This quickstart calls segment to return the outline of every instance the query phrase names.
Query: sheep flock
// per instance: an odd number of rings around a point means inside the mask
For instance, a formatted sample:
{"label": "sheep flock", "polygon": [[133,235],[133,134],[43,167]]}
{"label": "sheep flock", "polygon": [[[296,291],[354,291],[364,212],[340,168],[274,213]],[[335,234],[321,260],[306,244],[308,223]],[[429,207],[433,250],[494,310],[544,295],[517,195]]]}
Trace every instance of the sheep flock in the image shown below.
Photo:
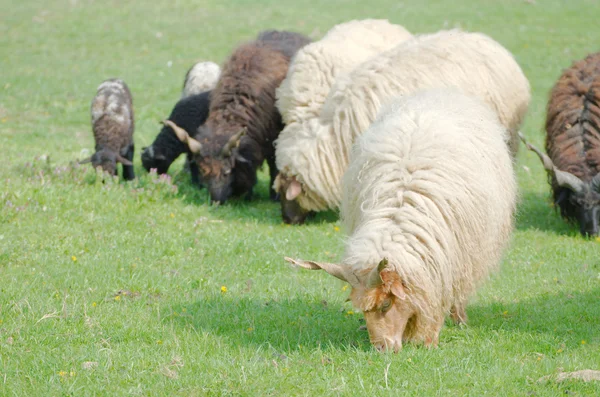
{"label": "sheep flock", "polygon": [[[521,141],[539,156],[546,171],[556,207],[565,219],[579,225],[582,236],[597,236],[600,231],[600,53],[591,55],[565,70],[550,94],[547,110],[545,153],[530,143],[521,129],[531,101],[530,83],[513,55],[497,41],[485,34],[454,29],[416,35],[388,20],[364,19],[338,24],[318,38],[291,31],[267,30],[235,45],[221,64],[205,60],[189,67],[180,97],[175,98],[170,114],[166,108],[155,141],[140,152],[143,169],[164,174],[181,154],[186,154],[185,169],[196,189],[207,189],[210,202],[221,205],[239,197],[251,202],[256,199],[257,172],[265,162],[269,170],[269,200],[279,201],[283,223],[292,224],[311,222],[309,216],[320,211],[338,211],[346,236],[338,264],[286,257],[289,264],[311,270],[322,270],[351,285],[350,301],[363,312],[371,343],[379,351],[398,351],[406,342],[437,346],[446,316],[459,325],[467,322],[466,307],[472,294],[500,264],[511,238],[519,194],[514,161]],[[92,127],[96,144],[94,155],[85,161],[113,176],[117,174],[117,163],[123,164],[122,179],[134,180],[134,117],[132,96],[124,81],[112,78],[101,83],[91,105]]]}

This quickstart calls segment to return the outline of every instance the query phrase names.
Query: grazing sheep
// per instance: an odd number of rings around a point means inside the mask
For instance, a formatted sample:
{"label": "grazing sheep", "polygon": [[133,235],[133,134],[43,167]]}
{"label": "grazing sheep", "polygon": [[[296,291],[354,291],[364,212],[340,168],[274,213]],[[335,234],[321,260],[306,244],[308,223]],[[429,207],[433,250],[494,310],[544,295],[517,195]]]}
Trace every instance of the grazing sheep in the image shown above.
{"label": "grazing sheep", "polygon": [[[171,164],[183,153],[187,153],[188,158],[187,162],[190,166],[191,179],[193,183],[199,184],[199,176],[198,169],[195,163],[191,158],[192,154],[186,143],[179,140],[174,132],[173,127],[170,123],[163,123],[163,127],[151,145],[143,149],[141,156],[143,166],[148,171],[155,168],[159,174],[163,174],[167,172]],[[167,120],[186,130],[193,134],[207,119],[210,105],[210,90],[199,94],[195,94],[181,99],[177,102]]]}
{"label": "grazing sheep", "polygon": [[600,225],[600,52],[574,63],[569,69],[565,70],[552,90],[547,108],[546,129],[546,149],[547,155],[525,142],[530,149],[536,151],[547,170],[553,194],[554,203],[560,208],[561,214],[566,220],[579,223],[581,234],[585,236],[599,235]]}
{"label": "grazing sheep", "polygon": [[281,135],[276,143],[278,168],[287,189],[279,192],[289,200],[297,200],[296,212],[289,215],[297,223],[301,223],[309,211],[319,211],[338,208],[341,197],[340,180],[348,163],[349,151],[354,140],[369,127],[382,105],[396,96],[410,94],[422,89],[440,87],[456,87],[483,100],[495,110],[500,120],[511,132],[508,141],[512,154],[516,153],[518,142],[517,132],[527,110],[530,98],[529,83],[511,54],[499,44],[483,34],[453,30],[415,37],[390,50],[375,56],[358,66],[350,73],[339,77],[333,87],[318,119],[305,124],[303,130],[292,135]]}
{"label": "grazing sheep", "polygon": [[486,104],[455,89],[435,89],[398,99],[385,107],[375,121],[354,145],[349,166],[343,180],[342,220],[348,235],[342,265],[285,259],[296,265],[313,270],[322,269],[352,285],[351,300],[364,313],[371,341],[378,350],[399,350],[403,341],[423,342],[427,345],[437,345],[445,316],[450,313],[456,323],[466,322],[465,304],[477,286],[499,263],[512,231],[517,189],[511,157],[505,143],[508,133],[495,114]]}
{"label": "grazing sheep", "polygon": [[[286,75],[291,57],[297,50],[311,40],[298,33],[269,31],[260,34],[257,40],[240,45],[226,62],[217,85],[211,94],[211,104],[208,118],[205,124],[199,128],[196,140],[181,132],[181,136],[189,143],[194,144],[196,148],[189,147],[194,153],[203,181],[207,184],[211,200],[220,203],[225,202],[230,196],[246,194],[248,199],[252,197],[252,190],[257,181],[256,172],[265,159],[269,166],[272,184],[277,173],[275,163],[273,142],[282,128],[281,117],[275,106],[275,90]],[[271,190],[271,198],[276,195]]]}
{"label": "grazing sheep", "polygon": [[186,97],[212,90],[215,86],[220,76],[221,71],[219,65],[209,61],[205,62],[198,62],[191,67],[186,74],[181,96],[182,99]]}
{"label": "grazing sheep", "polygon": [[124,81],[119,79],[110,79],[105,81],[98,87],[96,95],[91,104],[91,120],[95,143],[95,153],[89,158],[80,162],[87,163],[91,162],[94,167],[100,167],[112,176],[117,174],[116,166],[117,162],[121,163],[123,168],[122,175],[125,180],[131,180],[135,178],[133,166],[134,144],[133,138],[134,128],[134,116],[131,93]]}
{"label": "grazing sheep", "polygon": [[[374,55],[389,49],[410,38],[411,34],[401,26],[392,24],[385,20],[365,19],[367,20],[354,20],[334,26],[321,40],[307,45],[298,51],[291,64],[286,77],[277,90],[277,106],[286,125],[275,144],[277,148],[279,140],[297,139],[296,135],[302,136],[305,130],[310,129],[310,123],[317,123],[323,105],[336,78],[342,74],[350,72],[354,67]],[[275,180],[273,188],[278,192],[286,192],[280,197],[282,218],[287,223],[301,223],[304,219],[295,219],[296,214],[304,214],[296,200],[287,200],[286,194],[292,195],[294,190],[289,188],[290,180],[281,174]]]}

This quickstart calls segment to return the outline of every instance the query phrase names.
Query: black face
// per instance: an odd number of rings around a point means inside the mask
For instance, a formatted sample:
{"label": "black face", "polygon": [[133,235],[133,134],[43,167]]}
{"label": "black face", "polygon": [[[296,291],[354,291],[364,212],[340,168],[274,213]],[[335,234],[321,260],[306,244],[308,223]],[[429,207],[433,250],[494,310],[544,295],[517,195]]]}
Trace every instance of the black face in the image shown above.
{"label": "black face", "polygon": [[301,207],[296,200],[288,200],[285,198],[285,194],[282,194],[280,198],[281,204],[281,210],[282,216],[284,223],[289,224],[303,224],[311,211],[306,210]]}
{"label": "black face", "polygon": [[590,189],[587,186],[584,192],[578,194],[572,193],[569,199],[571,204],[576,209],[575,213],[580,226],[580,231],[582,235],[586,237],[597,236],[600,230],[600,193],[597,192]]}
{"label": "black face", "polygon": [[158,174],[163,174],[167,172],[170,165],[165,156],[160,153],[158,153],[156,148],[152,145],[143,149],[141,156],[142,163],[145,169],[149,171],[152,169],[156,169]]}
{"label": "black face", "polygon": [[116,154],[111,151],[102,150],[97,152],[91,157],[91,161],[94,168],[101,167],[103,171],[108,173],[111,175],[116,175],[116,167],[117,161]]}

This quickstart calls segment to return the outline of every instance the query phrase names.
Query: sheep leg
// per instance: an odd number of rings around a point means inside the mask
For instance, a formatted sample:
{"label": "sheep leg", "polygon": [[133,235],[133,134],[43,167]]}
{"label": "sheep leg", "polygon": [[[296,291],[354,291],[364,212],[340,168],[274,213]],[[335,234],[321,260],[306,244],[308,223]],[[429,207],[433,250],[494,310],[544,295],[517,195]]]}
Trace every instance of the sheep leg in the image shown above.
{"label": "sheep leg", "polygon": [[467,315],[465,309],[465,305],[462,303],[457,303],[452,306],[450,313],[452,319],[455,324],[460,326],[465,325],[466,325],[467,319]]}
{"label": "sheep leg", "polygon": [[186,163],[189,167],[189,169],[191,177],[191,181],[193,185],[195,185],[200,188],[202,187],[202,183],[200,182],[199,171],[197,164],[191,155],[188,152],[187,156]]}
{"label": "sheep leg", "polygon": [[[134,169],[133,165],[128,165],[122,164],[123,176],[124,180],[131,180],[135,179],[134,170]],[[125,158],[133,163],[134,153],[134,144],[130,145],[125,156],[124,155]]]}
{"label": "sheep leg", "polygon": [[279,196],[278,194],[273,188],[274,183],[276,178],[278,174],[278,170],[275,163],[275,156],[271,156],[267,158],[267,162],[269,167],[270,179],[269,192],[269,196],[272,201],[279,201]]}

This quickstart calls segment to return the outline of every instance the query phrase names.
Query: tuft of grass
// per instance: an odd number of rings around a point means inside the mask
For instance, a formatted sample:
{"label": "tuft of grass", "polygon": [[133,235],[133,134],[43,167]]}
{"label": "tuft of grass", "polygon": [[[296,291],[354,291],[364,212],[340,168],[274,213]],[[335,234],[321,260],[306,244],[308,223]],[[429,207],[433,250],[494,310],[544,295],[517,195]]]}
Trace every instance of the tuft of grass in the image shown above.
{"label": "tuft of grass", "polygon": [[[218,208],[207,204],[207,193],[192,187],[179,159],[167,178],[145,173],[138,154],[158,133],[156,121],[167,115],[178,98],[186,69],[196,60],[222,61],[237,43],[254,37],[259,30],[273,28],[301,31],[317,39],[336,23],[357,18],[386,18],[417,33],[455,27],[487,33],[512,51],[531,82],[533,99],[523,131],[534,144],[541,145],[546,96],[563,69],[597,48],[599,2],[592,0],[496,1],[436,0],[425,2],[362,2],[354,0],[304,3],[280,0],[218,2],[214,1],[97,2],[80,0],[15,3],[1,0],[0,45],[3,54],[0,90],[0,281],[0,394],[5,395],[340,395],[576,395],[600,395],[599,382],[537,382],[542,376],[597,367],[600,362],[600,241],[581,239],[576,228],[562,221],[550,204],[545,174],[536,156],[521,149],[516,167],[522,191],[513,241],[499,272],[483,286],[468,308],[470,323],[465,329],[446,324],[437,350],[408,345],[399,354],[379,354],[370,347],[362,316],[351,308],[343,284],[323,274],[288,268],[282,258],[288,256],[334,261],[340,258],[344,238],[335,213],[322,213],[301,228],[282,225],[278,205],[268,200],[268,175],[262,170],[255,201],[234,200]],[[93,150],[88,106],[100,81],[117,76],[125,79],[133,92],[136,121],[136,180],[128,183],[108,178],[75,163]]]}

